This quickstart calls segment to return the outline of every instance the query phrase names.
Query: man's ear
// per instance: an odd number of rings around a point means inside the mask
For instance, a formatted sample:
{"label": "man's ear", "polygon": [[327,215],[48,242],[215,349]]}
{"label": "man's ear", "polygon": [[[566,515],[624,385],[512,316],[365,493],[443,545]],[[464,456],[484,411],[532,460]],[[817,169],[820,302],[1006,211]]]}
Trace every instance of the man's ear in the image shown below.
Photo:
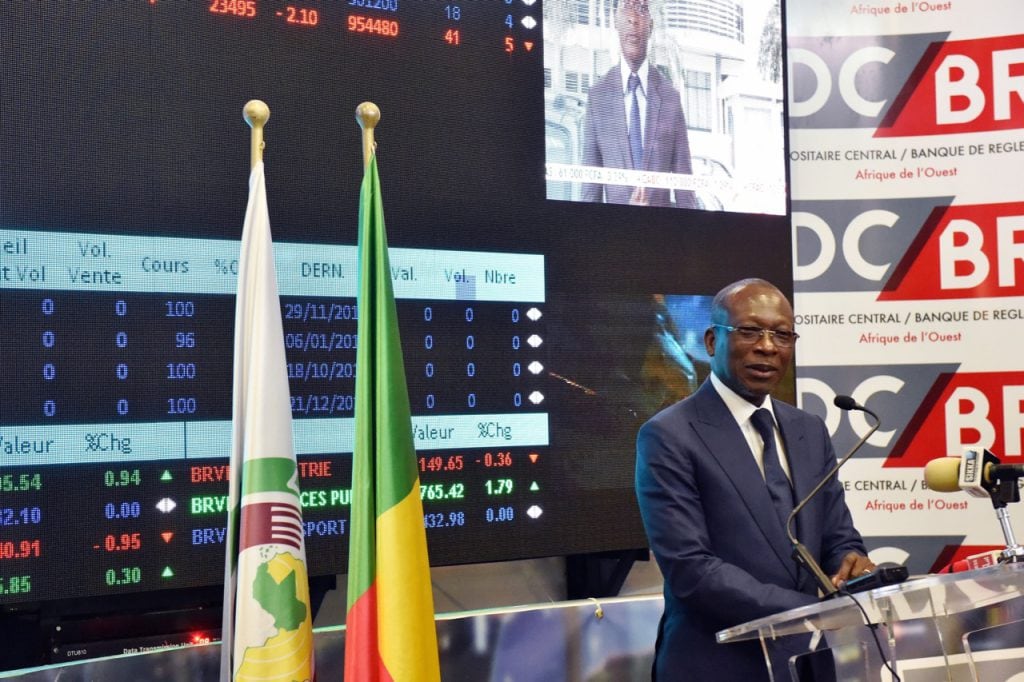
{"label": "man's ear", "polygon": [[715,343],[716,339],[714,327],[709,327],[704,334],[704,338],[705,348],[708,356],[713,357],[715,354]]}

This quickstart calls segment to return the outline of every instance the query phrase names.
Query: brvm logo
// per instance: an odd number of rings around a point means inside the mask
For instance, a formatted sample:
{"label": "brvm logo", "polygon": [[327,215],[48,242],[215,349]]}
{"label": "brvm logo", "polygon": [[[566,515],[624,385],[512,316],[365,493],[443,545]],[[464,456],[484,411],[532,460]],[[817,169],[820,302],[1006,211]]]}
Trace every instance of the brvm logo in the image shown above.
{"label": "brvm logo", "polygon": [[1013,202],[996,204],[953,206],[935,209],[895,270],[880,295],[878,300],[905,300],[1021,296],[1024,291],[1024,203]]}
{"label": "brvm logo", "polygon": [[931,46],[877,131],[876,136],[910,136],[1020,129],[1024,111],[1024,34],[1001,37],[939,43]]}
{"label": "brvm logo", "polygon": [[992,450],[1010,458],[1021,457],[1024,423],[1024,372],[948,373],[939,376],[909,422],[905,431],[893,447],[885,467],[918,467],[937,457],[945,455],[962,455],[965,447]]}

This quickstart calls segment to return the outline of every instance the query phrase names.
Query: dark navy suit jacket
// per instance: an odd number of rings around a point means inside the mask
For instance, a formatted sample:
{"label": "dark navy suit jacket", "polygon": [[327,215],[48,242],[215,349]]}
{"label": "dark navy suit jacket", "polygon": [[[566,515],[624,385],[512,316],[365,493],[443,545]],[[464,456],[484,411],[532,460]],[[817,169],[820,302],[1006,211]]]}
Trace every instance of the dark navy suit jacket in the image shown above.
{"label": "dark navy suit jacket", "polygon": [[[760,643],[717,644],[714,636],[718,630],[817,601],[815,581],[804,571],[798,572],[784,528],[776,515],[761,472],[736,421],[709,379],[690,397],[658,413],[641,428],[637,441],[636,490],[649,542],[664,577],[665,608],[656,653],[655,670],[658,681],[687,680],[753,681],[769,679]],[[801,512],[797,518],[798,536],[831,576],[849,551],[866,552],[846,506],[841,485],[833,479]],[[787,452],[797,501],[804,498],[837,462],[823,421],[788,404],[775,401],[773,406]],[[789,656],[807,651],[807,637],[789,637],[777,639],[770,648],[776,679],[790,680],[786,667]]]}
{"label": "dark navy suit jacket", "polygon": [[[679,93],[667,78],[652,64],[648,71],[643,170],[672,173],[688,174],[692,173],[686,121],[682,110]],[[585,121],[582,160],[583,165],[628,169],[633,167],[630,152],[620,70],[621,66],[614,66],[589,92]],[[632,186],[590,184],[583,184],[583,201],[628,204],[633,190]],[[649,188],[647,192],[649,205],[696,208],[696,200],[693,191],[676,191],[676,204],[671,203],[670,190]]]}

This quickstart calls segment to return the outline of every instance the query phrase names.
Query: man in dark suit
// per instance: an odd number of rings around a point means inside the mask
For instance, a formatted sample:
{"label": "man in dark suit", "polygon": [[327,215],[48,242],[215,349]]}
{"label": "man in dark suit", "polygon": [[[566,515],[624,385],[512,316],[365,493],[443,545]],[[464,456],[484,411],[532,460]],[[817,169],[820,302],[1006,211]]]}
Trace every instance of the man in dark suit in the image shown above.
{"label": "man in dark suit", "polygon": [[[794,562],[784,526],[785,515],[835,466],[836,457],[822,420],[769,396],[789,368],[797,338],[791,304],[777,288],[764,280],[750,279],[730,284],[712,302],[711,324],[703,337],[713,373],[693,395],[658,413],[641,428],[637,440],[636,490],[650,545],[664,577],[665,608],[656,648],[655,677],[660,682],[679,680],[769,680],[759,642],[716,644],[716,631],[817,601],[817,582]],[[797,535],[836,585],[873,568],[845,503],[841,484],[834,479],[797,515]],[[788,657],[807,651],[808,637],[798,636],[775,639],[769,649],[776,680],[789,680]]]}
{"label": "man in dark suit", "polygon": [[[622,61],[614,67],[589,91],[583,138],[582,165],[685,174],[692,174],[686,123],[678,92],[668,79],[647,60],[648,45],[653,25],[646,0],[620,0],[615,11],[615,22],[619,37]],[[583,201],[695,208],[697,203],[691,190],[676,190],[674,203],[670,189],[585,183],[583,189]]]}

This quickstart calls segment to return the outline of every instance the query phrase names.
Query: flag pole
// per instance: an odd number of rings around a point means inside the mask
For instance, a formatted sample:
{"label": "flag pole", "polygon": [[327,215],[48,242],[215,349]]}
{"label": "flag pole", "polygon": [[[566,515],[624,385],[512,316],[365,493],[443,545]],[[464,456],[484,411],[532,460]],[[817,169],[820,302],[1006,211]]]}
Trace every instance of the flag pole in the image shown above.
{"label": "flag pole", "polygon": [[269,106],[261,100],[253,99],[246,103],[243,110],[243,117],[245,121],[251,128],[251,168],[261,161],[265,146],[263,130],[270,116]]}
{"label": "flag pole", "polygon": [[375,148],[374,133],[374,129],[380,119],[380,110],[373,102],[362,102],[356,109],[356,118],[362,130],[362,143],[364,167],[368,165],[373,155]]}
{"label": "flag pole", "polygon": [[225,568],[225,588],[220,681],[255,680],[286,682],[316,680],[312,615],[301,507],[300,476],[296,461],[281,308],[275,265],[263,161],[263,129],[269,118],[269,106],[253,99],[243,107],[243,118],[251,129],[251,164],[249,191],[240,247],[235,313],[232,400],[232,423]]}
{"label": "flag pole", "polygon": [[344,679],[363,682],[441,682],[428,552],[408,394],[389,257],[373,135],[381,113],[376,105],[365,101],[356,108],[356,119],[362,129],[364,176],[360,192],[358,252],[358,336],[350,522]]}
{"label": "flag pole", "polygon": [[[221,678],[228,680],[233,679],[234,659],[235,618],[237,567],[236,561],[239,545],[237,531],[240,525],[239,516],[242,490],[241,481],[243,465],[241,450],[242,435],[234,433],[231,453],[229,459],[229,506],[227,526],[224,600],[224,612],[222,624],[222,657]],[[260,100],[252,99],[243,106],[243,119],[251,127],[251,169],[262,161],[262,152],[265,145],[263,131],[270,114],[268,105]],[[243,390],[241,379],[243,373],[236,368],[233,380],[233,402],[237,401]],[[240,330],[236,329],[235,356],[236,363],[242,355],[239,344],[242,337]],[[239,428],[237,406],[233,403],[232,414],[233,429]]]}

